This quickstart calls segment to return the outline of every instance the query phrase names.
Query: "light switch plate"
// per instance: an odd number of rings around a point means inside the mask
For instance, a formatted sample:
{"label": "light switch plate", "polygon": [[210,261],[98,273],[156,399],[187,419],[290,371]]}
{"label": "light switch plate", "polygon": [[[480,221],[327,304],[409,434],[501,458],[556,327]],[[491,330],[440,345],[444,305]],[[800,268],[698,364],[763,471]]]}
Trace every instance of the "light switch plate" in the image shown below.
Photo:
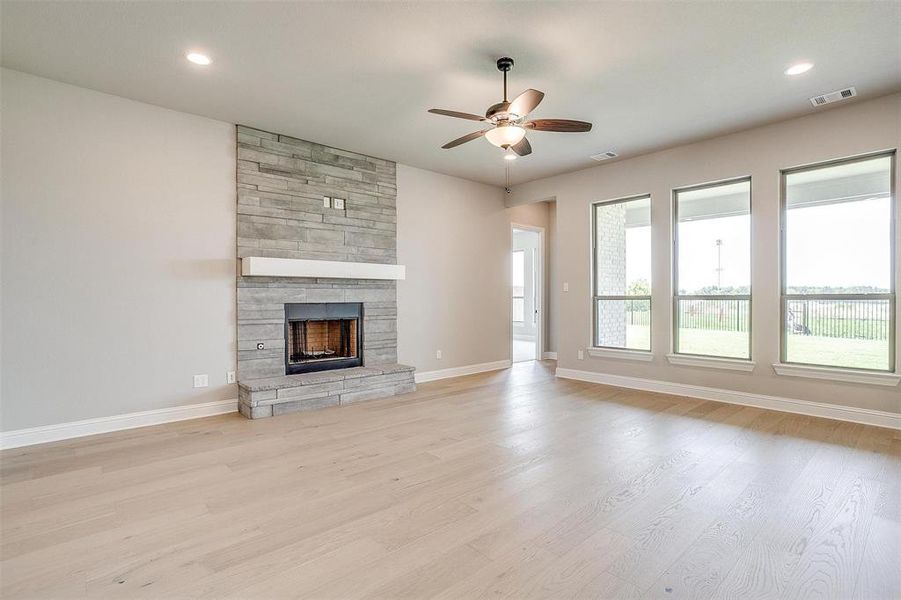
{"label": "light switch plate", "polygon": [[228,370],[226,379],[228,384],[232,384],[236,382],[236,372],[234,371],[229,371]]}
{"label": "light switch plate", "polygon": [[208,387],[209,383],[208,376],[207,374],[202,374],[200,375],[194,375],[194,383],[193,388],[199,388]]}
{"label": "light switch plate", "polygon": [[337,209],[338,210],[344,210],[345,206],[345,200],[341,198],[333,198],[333,208]]}
{"label": "light switch plate", "polygon": [[323,207],[326,208],[330,208],[331,204],[331,198],[324,195],[323,200]]}
{"label": "light switch plate", "polygon": [[563,285],[563,292],[568,292],[569,290],[569,286],[568,282],[564,282]]}

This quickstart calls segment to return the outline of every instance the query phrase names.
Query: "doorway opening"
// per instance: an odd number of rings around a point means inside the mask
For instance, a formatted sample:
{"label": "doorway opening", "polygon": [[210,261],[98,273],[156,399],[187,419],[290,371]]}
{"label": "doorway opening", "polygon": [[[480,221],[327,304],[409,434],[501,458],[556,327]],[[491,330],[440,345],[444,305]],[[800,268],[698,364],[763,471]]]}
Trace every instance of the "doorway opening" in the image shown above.
{"label": "doorway opening", "polygon": [[511,353],[513,362],[521,362],[541,359],[543,343],[542,335],[543,329],[542,304],[543,274],[543,244],[544,230],[540,228],[513,224],[512,229],[511,248]]}

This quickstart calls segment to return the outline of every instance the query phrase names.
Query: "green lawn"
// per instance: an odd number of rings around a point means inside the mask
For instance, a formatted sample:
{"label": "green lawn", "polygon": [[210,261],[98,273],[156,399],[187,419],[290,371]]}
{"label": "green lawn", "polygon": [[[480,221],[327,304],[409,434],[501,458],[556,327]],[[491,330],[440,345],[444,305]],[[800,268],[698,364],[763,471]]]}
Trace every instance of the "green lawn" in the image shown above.
{"label": "green lawn", "polygon": [[[819,364],[844,367],[883,370],[888,369],[888,340],[867,340],[818,336],[792,335],[788,339],[788,361],[796,363]],[[748,344],[747,333],[697,329],[681,329],[680,334],[680,353],[747,358]],[[649,326],[629,325],[627,331],[627,346],[631,348],[649,348]]]}
{"label": "green lawn", "polygon": [[679,349],[681,353],[741,358],[745,359],[749,358],[749,338],[747,332],[724,331],[683,328],[679,330]]}
{"label": "green lawn", "polygon": [[788,336],[787,359],[791,362],[832,365],[856,368],[884,370],[888,369],[888,340],[869,340],[797,335]]}

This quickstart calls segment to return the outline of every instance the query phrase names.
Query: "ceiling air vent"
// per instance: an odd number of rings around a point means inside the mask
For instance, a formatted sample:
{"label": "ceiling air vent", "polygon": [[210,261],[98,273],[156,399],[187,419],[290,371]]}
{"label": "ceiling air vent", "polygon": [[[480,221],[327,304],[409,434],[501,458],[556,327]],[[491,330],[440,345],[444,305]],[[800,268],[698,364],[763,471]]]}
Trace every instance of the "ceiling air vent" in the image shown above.
{"label": "ceiling air vent", "polygon": [[618,157],[618,154],[614,151],[608,151],[589,156],[592,159],[598,161],[603,161]]}
{"label": "ceiling air vent", "polygon": [[815,107],[848,99],[857,95],[856,88],[854,87],[847,88],[826,94],[810,98],[811,103]]}

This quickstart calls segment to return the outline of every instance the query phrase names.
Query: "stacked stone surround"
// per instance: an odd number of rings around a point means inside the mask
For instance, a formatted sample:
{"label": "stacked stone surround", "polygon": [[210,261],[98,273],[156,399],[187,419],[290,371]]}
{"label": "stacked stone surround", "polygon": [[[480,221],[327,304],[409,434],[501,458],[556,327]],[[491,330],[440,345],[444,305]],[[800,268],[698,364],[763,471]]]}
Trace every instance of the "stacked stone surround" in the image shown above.
{"label": "stacked stone surround", "polygon": [[[237,275],[238,373],[242,413],[250,417],[265,416],[348,401],[413,390],[412,368],[397,365],[397,310],[395,281],[265,277],[245,277]],[[252,256],[396,264],[396,165],[392,162],[239,125],[237,131],[237,258]],[[307,387],[301,400],[291,395],[323,375],[319,373],[285,376],[284,303],[357,302],[363,303],[363,368],[370,371],[339,370],[326,372],[331,374],[352,371],[352,377],[331,376],[326,394],[314,395],[323,390]],[[323,197],[344,199],[343,210],[323,206]],[[263,400],[273,385],[284,387],[285,392]]]}

